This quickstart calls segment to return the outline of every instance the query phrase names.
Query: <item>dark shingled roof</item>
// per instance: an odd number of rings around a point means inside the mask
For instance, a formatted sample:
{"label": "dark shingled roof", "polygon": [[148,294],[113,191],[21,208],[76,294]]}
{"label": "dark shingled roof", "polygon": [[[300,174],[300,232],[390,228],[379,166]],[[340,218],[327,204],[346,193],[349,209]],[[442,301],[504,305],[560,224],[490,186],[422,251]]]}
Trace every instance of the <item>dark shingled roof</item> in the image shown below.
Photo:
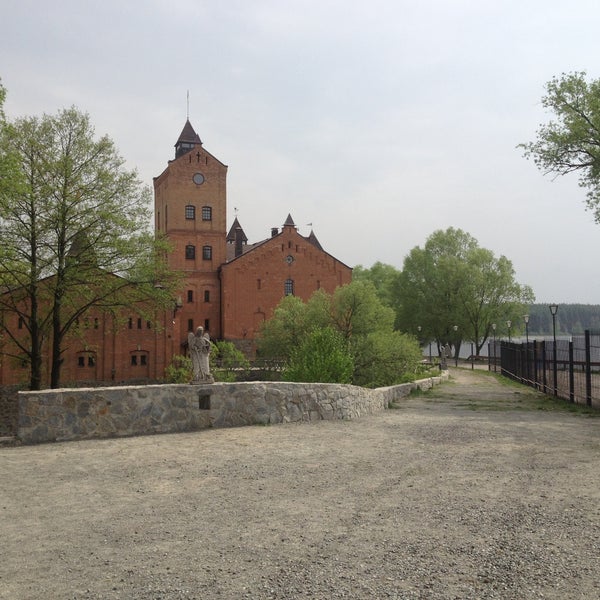
{"label": "dark shingled roof", "polygon": [[232,243],[234,243],[236,239],[236,229],[242,229],[242,239],[243,243],[247,243],[248,239],[241,226],[236,216],[227,236],[226,241]]}
{"label": "dark shingled roof", "polygon": [[177,146],[179,143],[186,142],[184,143],[202,144],[201,140],[198,134],[196,133],[188,119],[185,124],[183,129],[175,145]]}

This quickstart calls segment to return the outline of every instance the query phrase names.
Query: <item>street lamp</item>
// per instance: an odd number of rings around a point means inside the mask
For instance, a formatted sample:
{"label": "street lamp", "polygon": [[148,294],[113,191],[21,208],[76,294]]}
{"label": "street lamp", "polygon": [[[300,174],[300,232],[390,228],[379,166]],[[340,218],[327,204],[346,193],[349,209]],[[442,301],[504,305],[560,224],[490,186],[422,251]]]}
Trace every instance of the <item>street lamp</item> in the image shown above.
{"label": "street lamp", "polygon": [[494,360],[494,372],[496,372],[496,331],[497,325],[496,323],[492,323],[493,337],[493,344],[494,352],[493,356]]}
{"label": "street lamp", "polygon": [[529,383],[529,338],[528,333],[529,315],[527,314],[523,316],[525,324],[526,334],[526,347],[525,351],[526,371],[527,380]]}
{"label": "street lamp", "polygon": [[557,357],[556,334],[556,316],[558,309],[558,304],[552,304],[548,306],[552,316],[553,326],[553,367],[554,389],[554,396],[557,396]]}
{"label": "street lamp", "polygon": [[511,340],[511,332],[512,322],[511,320],[507,320],[506,323],[508,330],[508,341],[510,344]]}
{"label": "street lamp", "polygon": [[420,326],[417,326],[418,334],[418,341],[421,348],[421,355],[423,354],[422,349],[422,345],[421,336],[422,326],[418,325]]}
{"label": "street lamp", "polygon": [[457,337],[456,337],[458,329],[458,326],[454,324],[453,329],[455,333],[455,365],[457,368],[458,364],[458,350],[459,346],[457,342]]}

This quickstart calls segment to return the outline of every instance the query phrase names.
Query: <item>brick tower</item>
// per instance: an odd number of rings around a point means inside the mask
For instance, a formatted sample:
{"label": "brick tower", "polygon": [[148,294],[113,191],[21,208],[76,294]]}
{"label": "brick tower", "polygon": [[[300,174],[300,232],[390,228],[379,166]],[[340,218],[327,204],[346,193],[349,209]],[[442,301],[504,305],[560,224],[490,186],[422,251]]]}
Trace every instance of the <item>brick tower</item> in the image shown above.
{"label": "brick tower", "polygon": [[219,266],[226,262],[226,183],[227,167],[204,148],[201,140],[188,119],[175,145],[175,157],[158,177],[154,178],[155,208],[155,231],[167,234],[172,246],[168,262],[172,269],[184,272],[186,277],[184,288],[176,299],[173,314],[172,353],[182,353],[181,344],[185,342],[188,332],[202,325],[214,339],[221,337],[221,294],[219,276]]}

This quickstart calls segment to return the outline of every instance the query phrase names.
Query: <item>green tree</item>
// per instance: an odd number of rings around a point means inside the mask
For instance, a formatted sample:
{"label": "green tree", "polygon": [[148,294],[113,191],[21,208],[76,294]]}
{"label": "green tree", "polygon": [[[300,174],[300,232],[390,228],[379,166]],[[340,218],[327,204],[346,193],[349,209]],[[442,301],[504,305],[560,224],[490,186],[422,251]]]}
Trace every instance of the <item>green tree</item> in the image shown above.
{"label": "green tree", "polygon": [[[364,385],[391,385],[401,379],[407,373],[413,373],[421,357],[417,341],[411,336],[396,335],[393,330],[394,311],[380,302],[372,283],[367,281],[354,281],[347,285],[337,288],[332,296],[321,291],[314,294],[305,305],[297,298],[287,297],[282,300],[271,319],[264,324],[257,344],[263,357],[284,358],[295,380],[307,380],[307,373],[322,373],[340,373],[332,367],[344,362],[337,353],[333,365],[329,365],[322,355],[322,350],[332,335],[328,333],[320,337],[320,332],[330,329],[344,341],[344,355],[349,355],[355,366],[351,374],[352,380]],[[318,361],[325,361],[327,367],[318,367]],[[378,361],[376,366],[371,365],[372,361]],[[307,338],[312,342],[307,345]]]}
{"label": "green tree", "polygon": [[474,342],[478,354],[492,332],[492,324],[511,319],[517,321],[525,312],[525,305],[533,301],[533,294],[530,287],[517,284],[511,262],[503,256],[496,258],[491,251],[480,248],[475,238],[459,229],[450,228],[445,231],[438,230],[431,235],[423,248],[415,247],[405,259],[403,271],[398,281],[397,293],[400,307],[398,321],[404,330],[417,334],[417,328],[421,326],[420,341],[435,340],[439,345],[450,344],[458,351],[461,339]]}
{"label": "green tree", "polygon": [[421,350],[414,337],[410,335],[388,330],[389,331],[376,331],[359,337],[353,341],[352,350],[354,361],[353,383],[366,387],[378,387],[387,386],[414,380],[415,375],[423,358]]}
{"label": "green tree", "polygon": [[332,322],[336,329],[348,340],[353,336],[367,334],[374,331],[383,330],[392,330],[395,317],[393,309],[382,304],[372,283],[367,281],[354,281],[349,284],[336,288],[332,297],[330,313]]}
{"label": "green tree", "polygon": [[330,326],[312,330],[292,352],[288,365],[284,371],[284,377],[287,381],[304,382],[339,383],[348,383],[352,382],[353,366],[353,361],[344,338]]}
{"label": "green tree", "polygon": [[519,145],[527,159],[532,158],[539,169],[545,174],[564,175],[574,172],[579,173],[579,185],[587,190],[587,206],[594,214],[596,222],[600,224],[600,80],[586,81],[586,72],[575,72],[555,77],[546,84],[546,94],[542,99],[543,106],[553,113],[554,119],[538,128],[536,141]]}
{"label": "green tree", "polygon": [[372,283],[381,302],[385,305],[393,308],[396,306],[395,289],[397,279],[400,275],[400,271],[391,265],[377,261],[369,268],[365,268],[361,265],[358,265],[353,268],[352,281],[360,281]]}
{"label": "green tree", "polygon": [[4,330],[31,364],[30,388],[38,390],[41,384],[41,354],[44,338],[51,341],[51,387],[59,387],[64,344],[81,316],[91,309],[116,313],[125,306],[152,320],[156,311],[170,305],[180,278],[167,270],[165,259],[166,243],[151,233],[150,192],[140,182],[135,171],[128,171],[110,139],[106,136],[96,139],[89,117],[73,107],[51,116],[22,118],[2,126],[0,141],[1,154],[18,160],[18,171],[15,177],[0,187],[0,286],[6,291],[0,298],[0,310],[18,314],[28,334],[25,339],[4,324]]}

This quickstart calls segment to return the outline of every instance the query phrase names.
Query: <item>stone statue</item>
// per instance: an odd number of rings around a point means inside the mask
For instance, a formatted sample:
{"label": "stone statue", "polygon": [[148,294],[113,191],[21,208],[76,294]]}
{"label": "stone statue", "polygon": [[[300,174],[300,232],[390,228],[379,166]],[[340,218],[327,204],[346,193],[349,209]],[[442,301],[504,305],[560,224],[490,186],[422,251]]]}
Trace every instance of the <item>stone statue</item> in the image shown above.
{"label": "stone statue", "polygon": [[211,344],[208,332],[204,333],[203,328],[199,326],[195,333],[191,332],[188,333],[188,345],[193,367],[193,375],[192,384],[209,383],[213,383],[215,378],[210,374],[209,359],[209,355],[211,351]]}

